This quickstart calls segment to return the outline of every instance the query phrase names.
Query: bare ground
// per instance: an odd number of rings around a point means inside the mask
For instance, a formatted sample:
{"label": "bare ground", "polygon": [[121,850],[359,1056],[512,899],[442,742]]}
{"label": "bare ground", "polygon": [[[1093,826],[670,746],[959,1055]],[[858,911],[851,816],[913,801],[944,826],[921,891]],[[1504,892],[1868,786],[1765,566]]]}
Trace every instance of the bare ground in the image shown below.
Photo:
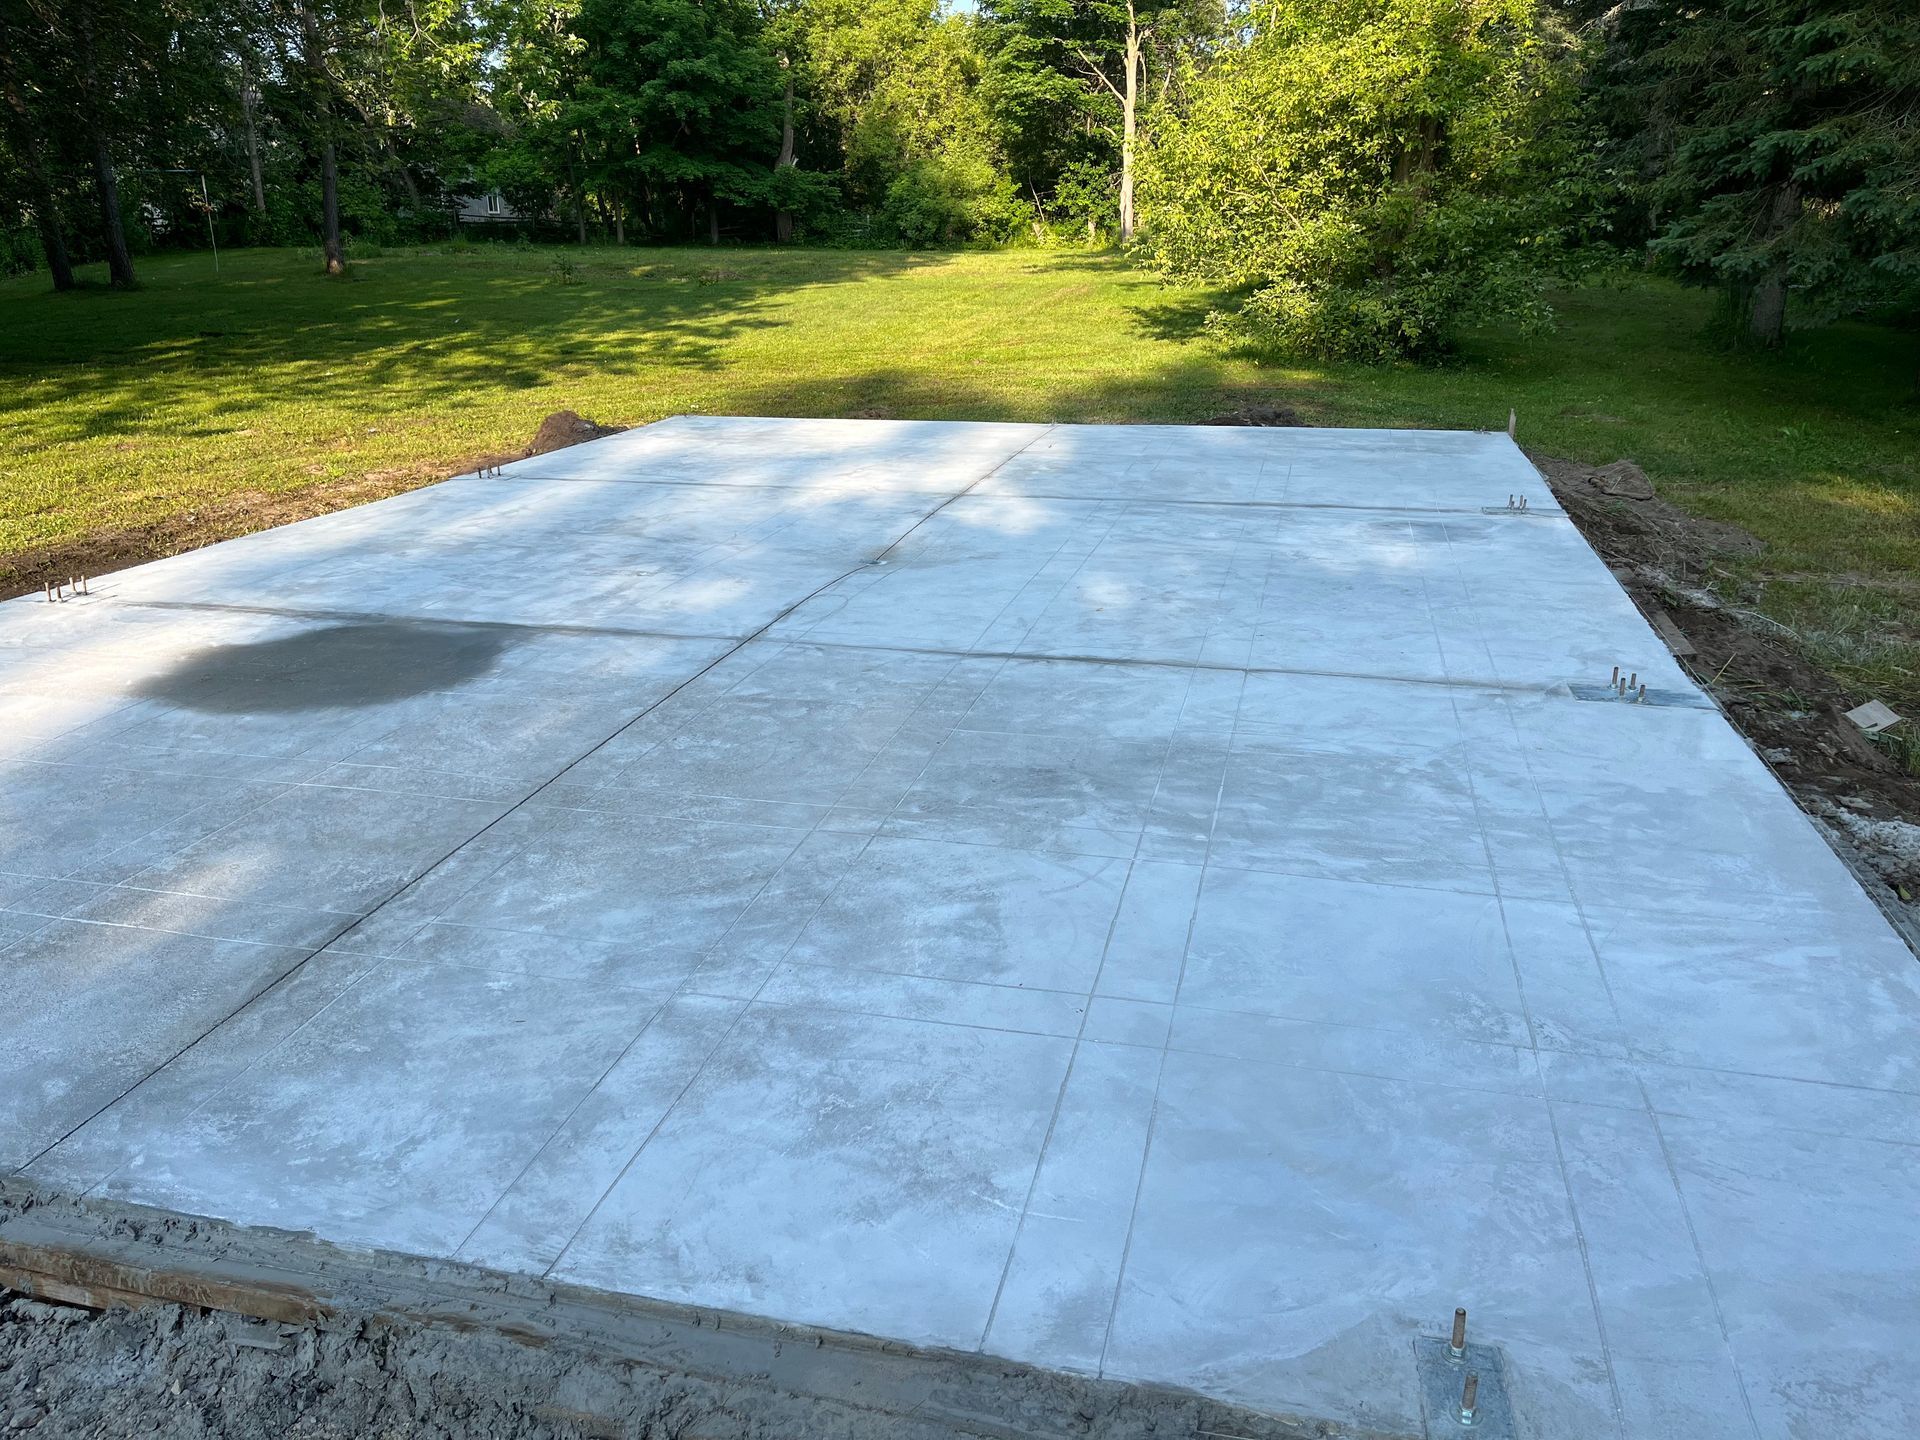
{"label": "bare ground", "polygon": [[333,1314],[323,1323],[264,1321],[221,1310],[159,1302],[100,1310],[42,1301],[0,1288],[0,1435],[31,1435],[34,1440],[463,1440],[992,1440],[1194,1440],[1204,1436],[1267,1440],[1390,1440],[1322,1423],[1273,1420],[1189,1396],[1004,1366],[1005,1401],[988,1414],[965,1403],[969,1392],[930,1371],[920,1403],[909,1406],[824,1397],[753,1374],[706,1374],[608,1357],[584,1345],[549,1339],[534,1344],[490,1328],[415,1322],[378,1312]]}

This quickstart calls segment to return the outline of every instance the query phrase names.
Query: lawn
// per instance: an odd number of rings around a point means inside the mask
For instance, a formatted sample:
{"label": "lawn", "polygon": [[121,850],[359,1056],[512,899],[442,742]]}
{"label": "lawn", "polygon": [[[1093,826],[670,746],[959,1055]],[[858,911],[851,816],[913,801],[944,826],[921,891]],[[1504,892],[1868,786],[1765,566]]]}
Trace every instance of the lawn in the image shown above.
{"label": "lawn", "polygon": [[1540,454],[1639,462],[1673,501],[1758,534],[1769,549],[1739,567],[1764,609],[1857,687],[1920,715],[1920,338],[1851,324],[1797,337],[1785,357],[1727,357],[1700,339],[1708,300],[1655,281],[1562,295],[1558,333],[1536,339],[1480,334],[1444,369],[1272,366],[1218,352],[1197,334],[1207,297],[1167,291],[1114,256],[1069,252],[933,253],[742,250],[586,250],[461,245],[359,256],[347,282],[322,280],[314,256],[291,251],[198,255],[144,259],[141,292],[48,294],[39,276],[0,283],[0,594],[69,557],[139,555],[395,489],[519,450],[547,412],[568,407],[602,422],[633,424],[680,412],[1108,421],[1192,420],[1255,404],[1287,404],[1315,423],[1498,428],[1517,409],[1521,441]]}

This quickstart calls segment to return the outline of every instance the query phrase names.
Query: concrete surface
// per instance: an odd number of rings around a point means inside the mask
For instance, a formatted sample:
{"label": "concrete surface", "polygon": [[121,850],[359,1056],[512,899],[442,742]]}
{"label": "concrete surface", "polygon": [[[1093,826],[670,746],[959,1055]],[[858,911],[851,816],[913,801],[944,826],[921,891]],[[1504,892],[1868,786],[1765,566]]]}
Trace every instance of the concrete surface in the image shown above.
{"label": "concrete surface", "polygon": [[[1503,1351],[1516,1431],[1525,1437],[1903,1437],[1918,1431],[1920,970],[1811,825],[1673,661],[1504,435],[681,419],[112,576],[73,602],[0,608],[0,1166],[75,1192],[1102,1375],[1187,1385],[1227,1400],[1413,1435],[1422,1421],[1412,1342],[1469,1306],[1475,1340]],[[1576,699],[1619,665],[1680,704]]]}

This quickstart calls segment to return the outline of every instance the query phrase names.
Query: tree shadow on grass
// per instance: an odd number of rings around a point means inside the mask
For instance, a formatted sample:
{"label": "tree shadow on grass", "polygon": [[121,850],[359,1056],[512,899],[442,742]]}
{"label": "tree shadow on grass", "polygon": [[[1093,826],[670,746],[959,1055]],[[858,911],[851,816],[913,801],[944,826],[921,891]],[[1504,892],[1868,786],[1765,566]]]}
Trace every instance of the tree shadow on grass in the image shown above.
{"label": "tree shadow on grass", "polygon": [[1122,306],[1132,322],[1131,329],[1143,338],[1176,343],[1192,342],[1204,336],[1207,317],[1216,310],[1233,308],[1237,293],[1210,287],[1174,285],[1119,251],[1048,252],[1044,264],[1048,274],[1082,273],[1108,281],[1129,281],[1136,297]]}
{"label": "tree shadow on grass", "polygon": [[1191,423],[1265,406],[1310,407],[1313,396],[1304,385],[1277,377],[1249,380],[1218,359],[1197,357],[1166,364],[1145,375],[1063,381],[1042,389],[1028,387],[1013,394],[948,376],[933,378],[911,369],[887,367],[825,375],[802,376],[729,395],[728,411],[743,415],[1089,423]]}
{"label": "tree shadow on grass", "polygon": [[1130,305],[1128,309],[1134,331],[1148,339],[1178,343],[1193,343],[1205,337],[1208,317],[1219,310],[1231,308],[1229,301],[1220,292],[1185,289],[1165,288],[1155,298]]}
{"label": "tree shadow on grass", "polygon": [[[37,408],[65,412],[65,422],[44,438],[55,443],[145,431],[157,410],[216,394],[239,410],[297,387],[348,383],[368,389],[403,389],[412,407],[456,404],[476,389],[539,387],[568,366],[616,375],[663,367],[717,369],[728,343],[750,332],[781,327],[787,300],[807,289],[892,277],[949,257],[901,252],[607,251],[554,256],[548,252],[410,254],[400,266],[383,259],[361,260],[358,283],[344,287],[288,271],[292,255],[245,256],[226,282],[180,284],[162,271],[136,304],[105,294],[84,311],[51,296],[18,297],[0,343],[0,370],[35,380]],[[176,430],[182,435],[223,433],[223,424]]]}

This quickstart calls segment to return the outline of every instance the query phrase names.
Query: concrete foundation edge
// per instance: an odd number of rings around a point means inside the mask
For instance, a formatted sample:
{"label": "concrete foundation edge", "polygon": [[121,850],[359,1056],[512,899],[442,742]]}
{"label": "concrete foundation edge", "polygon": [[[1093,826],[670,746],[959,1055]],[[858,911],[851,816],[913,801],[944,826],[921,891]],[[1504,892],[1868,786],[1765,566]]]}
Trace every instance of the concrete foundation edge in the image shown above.
{"label": "concrete foundation edge", "polygon": [[[242,1227],[157,1209],[79,1198],[16,1176],[0,1178],[0,1285],[42,1299],[105,1309],[160,1302],[223,1311],[277,1324],[366,1331],[429,1326],[538,1351],[577,1394],[581,1367],[621,1373],[672,1377],[680,1390],[711,1391],[715,1405],[736,1416],[762,1410],[750,1433],[802,1427],[824,1435],[991,1436],[998,1440],[1049,1440],[1053,1437],[1206,1436],[1229,1440],[1408,1440],[1403,1436],[1303,1416],[1267,1414],[1186,1391],[1058,1372],[976,1353],[943,1350],[511,1275],[447,1261],[343,1248],[301,1233]],[[612,1399],[596,1433],[622,1434],[621,1404]]]}

